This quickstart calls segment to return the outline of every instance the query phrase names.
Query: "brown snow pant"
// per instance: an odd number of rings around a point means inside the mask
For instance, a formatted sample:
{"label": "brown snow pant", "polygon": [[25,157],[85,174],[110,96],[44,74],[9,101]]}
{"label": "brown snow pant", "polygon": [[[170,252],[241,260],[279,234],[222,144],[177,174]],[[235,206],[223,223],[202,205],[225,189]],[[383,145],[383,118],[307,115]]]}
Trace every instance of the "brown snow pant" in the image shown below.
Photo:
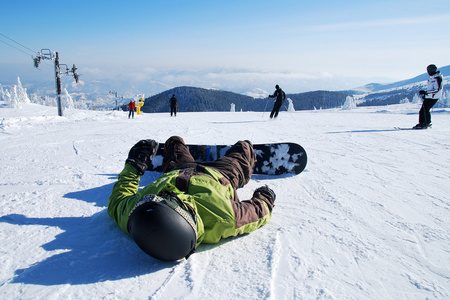
{"label": "brown snow pant", "polygon": [[224,156],[214,161],[208,162],[196,162],[189,151],[189,149],[182,138],[177,136],[173,136],[166,141],[165,146],[165,151],[163,161],[163,170],[165,173],[173,170],[182,169],[208,167],[216,169],[229,180],[234,189],[237,189],[242,187],[249,182],[254,168],[256,157],[252,146],[248,143],[244,141],[240,141],[235,144],[226,152]]}

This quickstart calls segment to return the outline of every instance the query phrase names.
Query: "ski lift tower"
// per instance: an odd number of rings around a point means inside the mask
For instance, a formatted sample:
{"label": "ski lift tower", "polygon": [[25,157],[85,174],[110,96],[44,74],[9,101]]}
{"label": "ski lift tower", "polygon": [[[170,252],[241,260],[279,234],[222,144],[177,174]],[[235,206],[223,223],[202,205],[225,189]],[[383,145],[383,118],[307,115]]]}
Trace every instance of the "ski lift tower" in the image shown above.
{"label": "ski lift tower", "polygon": [[[38,68],[41,60],[55,60],[55,75],[56,87],[57,97],[58,115],[63,117],[63,113],[61,99],[61,89],[62,91],[60,74],[66,75],[73,76],[77,84],[79,81],[79,76],[76,72],[77,69],[74,63],[72,69],[69,69],[67,65],[59,63],[59,55],[57,51],[53,53],[48,49],[41,49],[41,52],[39,52],[37,57],[33,58],[35,67]],[[65,67],[65,70],[61,71],[61,67]]]}
{"label": "ski lift tower", "polygon": [[119,99],[123,99],[123,96],[120,97],[118,96],[116,91],[109,91],[109,93],[115,95],[116,107],[117,112],[119,109],[118,105],[118,101]]}

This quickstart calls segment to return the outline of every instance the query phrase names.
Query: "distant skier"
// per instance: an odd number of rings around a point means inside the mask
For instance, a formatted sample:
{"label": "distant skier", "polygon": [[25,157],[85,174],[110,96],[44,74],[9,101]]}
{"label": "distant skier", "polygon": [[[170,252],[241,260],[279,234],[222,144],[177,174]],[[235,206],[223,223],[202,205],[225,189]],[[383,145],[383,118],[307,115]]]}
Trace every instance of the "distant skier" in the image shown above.
{"label": "distant skier", "polygon": [[277,118],[279,111],[285,100],[286,96],[284,92],[278,85],[275,86],[276,89],[273,95],[269,95],[269,98],[276,98],[273,108],[270,115],[270,118]]}
{"label": "distant skier", "polygon": [[442,96],[443,92],[443,77],[441,73],[437,69],[436,65],[432,64],[427,67],[427,72],[429,77],[426,90],[419,91],[419,93],[423,99],[423,103],[421,108],[419,112],[419,123],[412,128],[416,129],[424,129],[431,126],[431,117],[430,110]]}
{"label": "distant skier", "polygon": [[219,160],[208,162],[195,161],[181,136],[173,136],[167,140],[164,146],[164,156],[162,164],[164,173],[157,180],[143,188],[139,189],[140,176],[147,170],[147,163],[151,162],[159,146],[154,140],[141,140],[130,149],[124,168],[118,177],[118,181],[114,186],[108,202],[108,214],[125,233],[130,234],[136,243],[144,252],[157,259],[171,261],[189,257],[200,243],[218,243],[221,239],[251,232],[268,223],[271,219],[276,194],[266,186],[260,187],[254,191],[251,200],[239,201],[236,191],[250,181],[256,158],[252,144],[247,141],[238,141]]}
{"label": "distant skier", "polygon": [[132,101],[130,101],[129,105],[128,103],[129,113],[130,114],[128,116],[129,120],[131,115],[134,120],[134,112],[136,107],[134,102]]}
{"label": "distant skier", "polygon": [[170,107],[171,111],[170,115],[172,116],[173,115],[176,117],[177,112],[178,108],[177,98],[176,98],[174,94],[173,94],[169,102],[170,102]]}

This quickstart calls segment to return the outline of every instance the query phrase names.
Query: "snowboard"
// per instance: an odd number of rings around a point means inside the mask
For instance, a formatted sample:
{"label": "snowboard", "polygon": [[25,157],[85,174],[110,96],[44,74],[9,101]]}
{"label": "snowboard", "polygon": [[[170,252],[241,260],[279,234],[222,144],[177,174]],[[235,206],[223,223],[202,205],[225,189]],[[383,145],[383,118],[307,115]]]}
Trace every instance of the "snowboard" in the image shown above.
{"label": "snowboard", "polygon": [[[307,162],[307,154],[303,147],[295,143],[274,143],[270,144],[254,144],[253,146],[257,160],[252,174],[266,175],[299,174],[305,169]],[[226,151],[233,145],[196,145],[188,144],[190,152],[196,161],[213,161],[225,155]],[[148,164],[148,171],[155,171],[162,172],[162,166],[164,151],[164,143],[160,143],[156,154],[152,161]]]}
{"label": "snowboard", "polygon": [[401,127],[394,127],[394,129],[399,130],[425,130],[432,127],[430,126],[427,128],[422,128],[406,127],[407,128]]}

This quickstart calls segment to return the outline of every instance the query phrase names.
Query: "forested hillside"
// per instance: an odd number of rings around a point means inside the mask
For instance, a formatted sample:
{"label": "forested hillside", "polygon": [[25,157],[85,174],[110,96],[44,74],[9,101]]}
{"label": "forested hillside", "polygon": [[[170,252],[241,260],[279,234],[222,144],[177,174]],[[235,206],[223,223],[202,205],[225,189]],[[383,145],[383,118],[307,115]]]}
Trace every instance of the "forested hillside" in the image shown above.
{"label": "forested hillside", "polygon": [[[177,87],[145,99],[145,103],[142,109],[143,112],[152,113],[169,111],[169,100],[173,94],[177,98],[180,112],[197,112],[220,111],[230,111],[231,104],[235,104],[235,111],[258,111],[271,110],[274,99],[262,98],[255,98],[227,91],[192,87]],[[348,94],[342,92],[316,91],[307,93],[293,94],[287,94],[286,97],[292,99],[295,110],[311,110],[315,108],[332,108],[342,106],[345,101]],[[288,109],[288,102],[286,101],[282,110]]]}

